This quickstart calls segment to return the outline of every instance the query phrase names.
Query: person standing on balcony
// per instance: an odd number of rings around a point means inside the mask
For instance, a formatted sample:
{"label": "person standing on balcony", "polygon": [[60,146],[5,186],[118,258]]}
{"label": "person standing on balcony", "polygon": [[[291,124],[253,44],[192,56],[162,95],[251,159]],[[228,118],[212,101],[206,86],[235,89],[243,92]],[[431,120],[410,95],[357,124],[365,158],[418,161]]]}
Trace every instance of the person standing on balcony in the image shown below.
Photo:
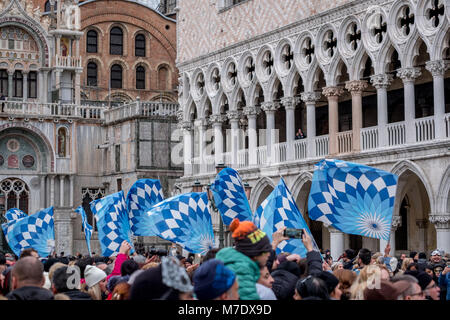
{"label": "person standing on balcony", "polygon": [[306,136],[302,131],[300,127],[296,133],[295,138],[295,140],[304,139],[306,138]]}

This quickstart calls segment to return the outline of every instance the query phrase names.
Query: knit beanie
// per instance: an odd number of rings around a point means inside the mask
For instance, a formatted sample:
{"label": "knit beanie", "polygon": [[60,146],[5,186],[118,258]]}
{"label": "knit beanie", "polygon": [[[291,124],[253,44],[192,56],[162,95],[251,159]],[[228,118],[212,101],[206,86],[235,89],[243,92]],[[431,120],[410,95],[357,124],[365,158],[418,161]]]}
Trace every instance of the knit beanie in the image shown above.
{"label": "knit beanie", "polygon": [[216,259],[212,259],[205,262],[195,271],[193,281],[194,279],[194,292],[199,300],[213,300],[229,290],[233,285],[236,279],[235,273],[230,269],[226,267],[222,261]]}
{"label": "knit beanie", "polygon": [[329,295],[330,294],[333,292],[338,285],[339,283],[339,281],[333,273],[327,271],[323,271],[317,275],[317,277],[323,280],[326,284]]}
{"label": "knit beanie", "polygon": [[408,274],[413,276],[417,279],[422,290],[425,290],[426,288],[430,283],[433,279],[432,278],[428,273],[421,271],[407,271],[403,274]]}
{"label": "knit beanie", "polygon": [[87,265],[85,269],[84,276],[85,274],[85,280],[88,287],[92,287],[107,277],[106,273],[102,270],[94,266],[90,265]]}
{"label": "knit beanie", "polygon": [[261,255],[263,253],[272,251],[272,247],[269,239],[265,233],[262,230],[258,229],[254,223],[250,221],[245,221],[241,222],[236,217],[232,222],[229,227],[233,238],[235,242],[235,246],[236,250],[247,256],[251,258]]}

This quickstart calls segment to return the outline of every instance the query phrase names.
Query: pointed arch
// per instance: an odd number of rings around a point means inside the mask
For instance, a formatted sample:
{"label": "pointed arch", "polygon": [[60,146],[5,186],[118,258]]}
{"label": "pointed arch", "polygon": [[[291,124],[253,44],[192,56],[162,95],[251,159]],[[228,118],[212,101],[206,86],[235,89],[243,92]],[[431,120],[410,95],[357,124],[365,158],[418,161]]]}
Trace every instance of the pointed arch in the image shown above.
{"label": "pointed arch", "polygon": [[274,189],[276,185],[272,179],[268,177],[263,177],[258,180],[251,193],[250,200],[250,206],[252,211],[254,212],[261,203],[267,196],[271,191],[266,195],[267,191],[270,189]]}

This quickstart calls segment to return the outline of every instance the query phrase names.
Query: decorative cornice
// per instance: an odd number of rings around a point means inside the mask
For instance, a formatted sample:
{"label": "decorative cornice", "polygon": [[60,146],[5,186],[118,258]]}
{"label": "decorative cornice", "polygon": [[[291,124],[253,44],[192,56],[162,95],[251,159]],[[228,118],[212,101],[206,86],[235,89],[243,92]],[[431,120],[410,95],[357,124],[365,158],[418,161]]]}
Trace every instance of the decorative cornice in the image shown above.
{"label": "decorative cornice", "polygon": [[340,87],[325,87],[322,92],[324,96],[328,98],[329,97],[337,97],[341,96],[344,92],[344,90]]}
{"label": "decorative cornice", "polygon": [[408,68],[403,68],[398,70],[397,72],[397,76],[403,80],[403,82],[414,82],[416,78],[420,77],[422,73],[421,74],[420,68],[412,67]]}
{"label": "decorative cornice", "polygon": [[373,86],[377,89],[385,89],[389,88],[392,83],[393,79],[393,76],[389,74],[378,74],[370,77],[370,81]]}
{"label": "decorative cornice", "polygon": [[445,72],[449,67],[449,63],[443,60],[436,60],[434,61],[430,61],[426,62],[426,70],[427,70],[431,73],[433,77],[436,76],[444,76]]}
{"label": "decorative cornice", "polygon": [[365,90],[368,86],[368,82],[364,80],[353,80],[355,81],[350,81],[346,82],[345,87],[347,90],[353,94],[361,94],[363,90]]}
{"label": "decorative cornice", "polygon": [[429,221],[433,224],[434,224],[436,228],[441,229],[449,229],[450,227],[450,215],[444,215],[432,214],[434,215],[429,215]]}
{"label": "decorative cornice", "polygon": [[301,100],[307,104],[314,103],[320,100],[321,96],[321,93],[317,92],[304,92],[302,93],[301,94]]}

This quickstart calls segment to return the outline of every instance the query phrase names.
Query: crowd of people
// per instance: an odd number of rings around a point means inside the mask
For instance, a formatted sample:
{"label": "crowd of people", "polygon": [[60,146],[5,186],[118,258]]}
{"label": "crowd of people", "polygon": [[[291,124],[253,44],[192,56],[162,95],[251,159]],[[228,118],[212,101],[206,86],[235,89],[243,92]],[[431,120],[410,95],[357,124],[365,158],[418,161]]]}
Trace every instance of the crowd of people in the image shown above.
{"label": "crowd of people", "polygon": [[373,253],[365,247],[357,252],[348,248],[335,262],[327,249],[324,253],[314,250],[311,239],[305,231],[301,239],[307,251],[305,257],[288,253],[276,254],[276,248],[285,238],[282,229],[272,234],[272,243],[266,234],[249,221],[241,222],[235,218],[230,226],[235,246],[221,249],[210,249],[197,264],[192,254],[185,258],[178,253],[154,251],[129,254],[133,247],[124,240],[116,257],[84,256],[65,256],[63,252],[58,256],[42,257],[32,248],[23,250],[19,257],[12,254],[0,254],[0,300],[200,300],[436,300],[450,300],[450,270],[449,255],[435,249],[428,260],[424,252],[411,252],[409,257],[404,254],[398,259],[391,257],[389,244],[382,252]]}

